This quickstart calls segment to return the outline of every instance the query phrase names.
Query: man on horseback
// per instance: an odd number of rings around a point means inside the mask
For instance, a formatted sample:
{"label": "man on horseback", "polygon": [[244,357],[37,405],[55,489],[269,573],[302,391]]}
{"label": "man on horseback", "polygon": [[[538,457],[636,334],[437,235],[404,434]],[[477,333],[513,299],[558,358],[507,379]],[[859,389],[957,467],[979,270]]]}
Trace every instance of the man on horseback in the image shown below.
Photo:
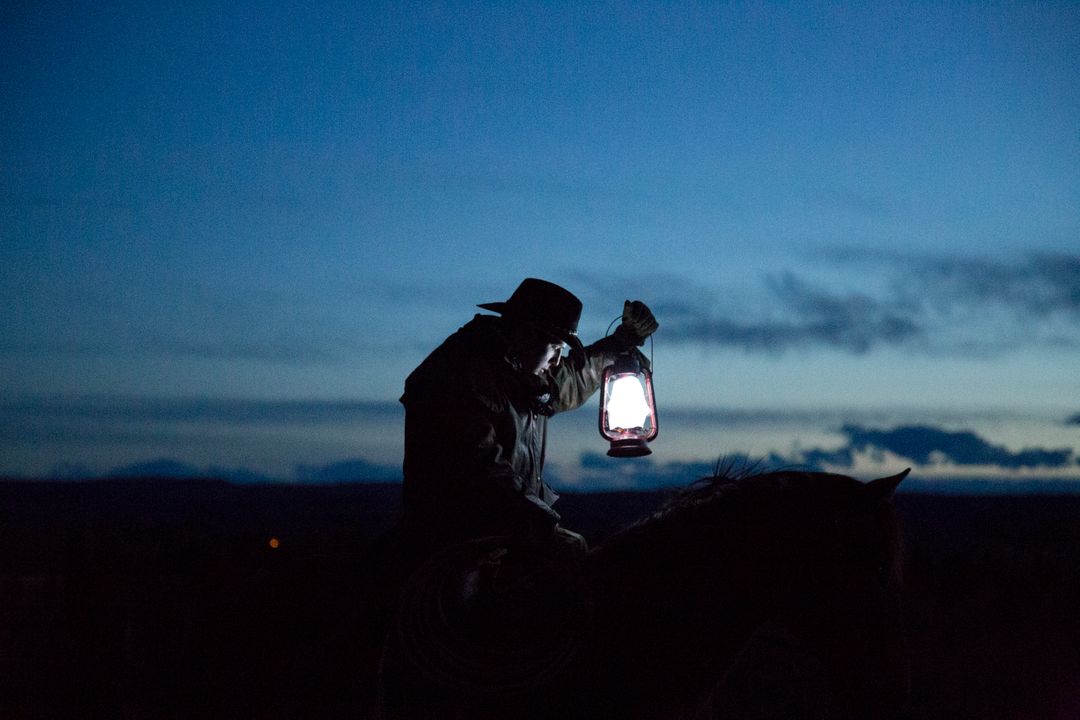
{"label": "man on horseback", "polygon": [[[558,496],[542,479],[548,417],[581,406],[599,387],[604,369],[618,353],[641,346],[659,325],[646,305],[638,301],[624,303],[622,322],[614,333],[586,347],[576,336],[583,303],[565,288],[543,280],[524,279],[508,300],[478,305],[499,315],[479,314],[435,349],[407,378],[401,401],[405,407],[404,506],[403,528],[421,555],[467,539],[493,535],[506,535],[571,556],[585,552],[585,538],[559,525],[560,516],[552,507]],[[567,345],[570,350],[564,362],[561,355]]]}

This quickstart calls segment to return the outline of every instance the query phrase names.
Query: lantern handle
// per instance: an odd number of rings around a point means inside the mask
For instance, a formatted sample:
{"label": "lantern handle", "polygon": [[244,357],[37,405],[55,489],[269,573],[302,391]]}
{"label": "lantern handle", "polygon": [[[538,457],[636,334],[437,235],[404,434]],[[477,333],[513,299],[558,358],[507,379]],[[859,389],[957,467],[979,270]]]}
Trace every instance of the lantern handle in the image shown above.
{"label": "lantern handle", "polygon": [[[651,334],[648,337],[650,345],[650,353],[648,359],[648,366],[651,372],[652,371],[654,359],[654,340]],[[608,325],[604,335],[605,338],[609,336],[614,325],[622,320],[622,315],[618,315]]]}
{"label": "lantern handle", "polygon": [[605,332],[604,337],[606,337],[611,334],[612,327],[614,326],[616,322],[620,322],[623,316],[619,315],[609,323]]}

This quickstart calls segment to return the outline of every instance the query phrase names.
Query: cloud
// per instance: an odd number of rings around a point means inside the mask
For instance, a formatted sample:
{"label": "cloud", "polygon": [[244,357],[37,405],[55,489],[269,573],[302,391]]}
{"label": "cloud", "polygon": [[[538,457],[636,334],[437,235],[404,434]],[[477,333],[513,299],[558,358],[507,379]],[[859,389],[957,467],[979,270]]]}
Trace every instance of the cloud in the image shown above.
{"label": "cloud", "polygon": [[[683,487],[701,478],[715,474],[718,466],[718,461],[675,461],[658,463],[651,457],[637,458],[633,462],[615,461],[599,453],[588,452],[580,454],[579,463],[580,474],[573,483],[563,482],[561,477],[548,478],[554,484],[570,490],[651,490]],[[768,467],[780,465],[782,461],[774,456],[760,463],[743,455],[731,455],[723,458],[725,465],[736,467],[755,467],[763,471]]]}
{"label": "cloud", "polygon": [[660,321],[665,341],[738,348],[752,352],[775,353],[802,347],[825,346],[860,354],[880,345],[899,344],[919,337],[923,331],[916,319],[895,308],[864,293],[852,292],[841,293],[814,286],[791,271],[766,275],[757,291],[737,293],[720,285],[707,287],[688,282],[686,278],[663,274],[646,278],[600,277],[578,272],[573,274],[584,290],[584,296],[592,302],[609,302],[632,286],[646,300]]}
{"label": "cloud", "polygon": [[1028,468],[1063,468],[1073,463],[1073,451],[1069,448],[1025,448],[1015,453],[1002,446],[994,445],[970,431],[949,431],[939,428],[920,425],[900,426],[890,430],[882,430],[849,424],[842,427],[841,431],[847,438],[847,443],[836,449],[813,448],[805,450],[791,460],[817,467],[825,466],[852,467],[856,453],[884,454],[888,452],[922,466],[949,464],[961,466],[993,466],[1008,470]]}
{"label": "cloud", "polygon": [[[912,255],[835,248],[820,252],[797,271],[782,269],[767,273],[748,287],[744,278],[740,289],[721,280],[715,287],[704,287],[680,278],[611,279],[577,275],[592,296],[626,287],[639,287],[660,320],[665,341],[774,353],[819,347],[860,354],[882,347],[898,347],[931,354],[988,355],[1027,346],[1080,347],[1080,257],[1061,254],[1035,254],[1013,258]],[[821,276],[821,261],[828,266]]]}
{"label": "cloud", "polygon": [[978,257],[947,255],[914,255],[848,249],[826,251],[824,257],[851,271],[885,279],[885,290],[894,306],[907,313],[925,329],[928,341],[925,350],[958,354],[993,354],[1025,346],[1080,347],[1080,256],[1049,253],[1035,253],[1013,257]]}
{"label": "cloud", "polygon": [[996,304],[1028,317],[1043,318],[1055,313],[1062,313],[1080,321],[1080,257],[1050,254],[1034,254],[1017,261],[1007,261],[984,258],[944,257],[917,257],[909,259],[904,265],[909,275],[919,277],[919,285],[929,293],[927,302],[946,304]]}
{"label": "cloud", "polygon": [[1073,415],[1066,419],[1065,423],[1068,425],[1080,425],[1080,413],[1078,413]]}
{"label": "cloud", "polygon": [[[685,311],[675,317],[675,323],[665,323],[665,337],[673,340],[736,347],[752,351],[778,352],[806,346],[826,346],[860,354],[880,345],[897,345],[922,335],[924,331],[916,320],[864,294],[856,293],[838,294],[814,287],[792,273],[784,273],[779,276],[766,278],[766,285],[781,307],[782,318],[774,320],[741,321]],[[672,306],[661,306],[665,311]]]}

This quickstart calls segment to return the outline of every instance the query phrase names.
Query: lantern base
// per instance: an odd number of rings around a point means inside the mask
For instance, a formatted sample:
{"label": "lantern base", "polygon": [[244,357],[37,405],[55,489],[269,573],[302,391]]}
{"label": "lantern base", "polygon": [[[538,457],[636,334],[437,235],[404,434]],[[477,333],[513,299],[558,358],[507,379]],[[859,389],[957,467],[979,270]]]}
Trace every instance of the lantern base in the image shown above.
{"label": "lantern base", "polygon": [[612,440],[607,455],[611,457],[639,457],[651,454],[651,450],[647,445],[645,440],[633,438],[632,439]]}

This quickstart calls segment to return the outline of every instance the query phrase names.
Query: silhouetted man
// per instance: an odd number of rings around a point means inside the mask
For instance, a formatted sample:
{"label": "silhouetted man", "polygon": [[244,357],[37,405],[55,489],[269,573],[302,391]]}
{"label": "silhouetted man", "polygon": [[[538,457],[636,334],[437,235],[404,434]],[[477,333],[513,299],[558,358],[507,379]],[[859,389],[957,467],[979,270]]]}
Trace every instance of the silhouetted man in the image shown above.
{"label": "silhouetted man", "polygon": [[[560,515],[552,508],[557,496],[542,478],[548,417],[580,406],[599,388],[603,371],[619,352],[639,347],[658,325],[647,306],[637,301],[624,303],[622,323],[612,334],[585,348],[576,334],[583,303],[565,288],[531,277],[522,282],[507,301],[478,305],[499,315],[477,315],[433,351],[407,378],[401,402],[405,405],[404,530],[420,545],[420,555],[471,538],[505,534],[573,556],[585,552],[585,538],[559,525]],[[563,347],[570,346],[567,358],[562,362]]]}

